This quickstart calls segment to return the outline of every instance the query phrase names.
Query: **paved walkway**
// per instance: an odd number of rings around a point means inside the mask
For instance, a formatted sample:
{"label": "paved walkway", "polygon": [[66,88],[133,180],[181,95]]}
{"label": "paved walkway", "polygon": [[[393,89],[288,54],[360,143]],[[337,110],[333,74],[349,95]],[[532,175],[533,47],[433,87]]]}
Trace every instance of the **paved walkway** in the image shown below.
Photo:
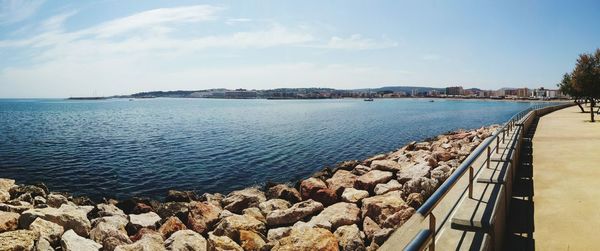
{"label": "paved walkway", "polygon": [[580,112],[578,107],[574,106],[557,111],[540,118],[533,140],[534,218],[534,229],[535,248],[539,250],[597,250],[600,246],[600,170],[600,122],[589,123],[590,115]]}

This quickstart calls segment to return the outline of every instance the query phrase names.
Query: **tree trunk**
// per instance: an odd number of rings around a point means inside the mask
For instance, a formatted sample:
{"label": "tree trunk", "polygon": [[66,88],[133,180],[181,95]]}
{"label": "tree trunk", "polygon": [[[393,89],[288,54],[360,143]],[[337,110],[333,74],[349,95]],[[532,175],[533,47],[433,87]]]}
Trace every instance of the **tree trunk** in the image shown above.
{"label": "tree trunk", "polygon": [[582,113],[585,113],[585,111],[583,107],[579,101],[577,100],[574,101],[580,109]]}
{"label": "tree trunk", "polygon": [[590,100],[590,104],[591,108],[590,106],[591,112],[590,111],[591,116],[591,122],[595,122],[594,117],[594,110],[595,100],[591,99],[593,100]]}

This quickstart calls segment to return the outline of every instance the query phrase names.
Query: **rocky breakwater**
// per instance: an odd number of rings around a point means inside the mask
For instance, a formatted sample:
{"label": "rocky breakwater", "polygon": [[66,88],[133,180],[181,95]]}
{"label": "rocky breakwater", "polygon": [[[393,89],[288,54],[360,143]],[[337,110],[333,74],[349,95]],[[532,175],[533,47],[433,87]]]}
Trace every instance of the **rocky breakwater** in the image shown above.
{"label": "rocky breakwater", "polygon": [[376,250],[395,229],[403,225],[415,211],[479,144],[495,130],[497,125],[476,130],[448,133],[423,142],[413,142],[394,152],[378,155],[362,161],[348,161],[340,163],[334,168],[326,168],[310,177],[295,184],[269,184],[262,188],[254,187],[232,192],[227,195],[205,193],[200,196],[193,192],[170,191],[163,202],[141,198],[135,198],[119,201],[107,199],[98,204],[83,197],[74,197],[67,194],[51,192],[42,184],[30,185],[16,185],[14,180],[0,179],[0,250],[57,250],[68,251],[107,250],[127,251],[134,250]]}

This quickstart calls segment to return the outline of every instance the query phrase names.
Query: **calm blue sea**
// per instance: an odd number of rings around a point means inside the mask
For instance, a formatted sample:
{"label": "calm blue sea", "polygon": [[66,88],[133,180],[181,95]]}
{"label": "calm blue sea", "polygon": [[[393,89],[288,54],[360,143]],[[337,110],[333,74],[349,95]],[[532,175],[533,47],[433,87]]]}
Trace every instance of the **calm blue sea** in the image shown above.
{"label": "calm blue sea", "polygon": [[14,178],[19,183],[45,182],[51,190],[83,194],[95,198],[107,197],[146,196],[158,198],[164,195],[168,189],[195,190],[199,192],[224,192],[270,181],[283,182],[301,179],[326,166],[343,160],[362,159],[374,154],[391,151],[413,140],[419,140],[461,128],[475,128],[505,121],[515,113],[532,104],[519,102],[430,100],[426,99],[391,99],[368,102],[358,99],[328,100],[228,100],[206,99],[161,99],[130,100],[124,99],[89,101],[0,99],[0,177]]}

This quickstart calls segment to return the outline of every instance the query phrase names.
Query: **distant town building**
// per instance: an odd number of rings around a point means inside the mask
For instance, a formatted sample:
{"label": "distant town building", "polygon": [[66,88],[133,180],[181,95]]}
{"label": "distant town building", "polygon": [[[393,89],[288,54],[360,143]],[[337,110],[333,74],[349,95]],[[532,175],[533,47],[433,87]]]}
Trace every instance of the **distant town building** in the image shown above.
{"label": "distant town building", "polygon": [[531,96],[531,91],[527,88],[521,88],[517,89],[517,94],[516,92],[517,97],[522,98],[527,98]]}
{"label": "distant town building", "polygon": [[463,95],[464,95],[464,90],[462,86],[456,86],[452,87],[446,87],[446,95],[454,96]]}

